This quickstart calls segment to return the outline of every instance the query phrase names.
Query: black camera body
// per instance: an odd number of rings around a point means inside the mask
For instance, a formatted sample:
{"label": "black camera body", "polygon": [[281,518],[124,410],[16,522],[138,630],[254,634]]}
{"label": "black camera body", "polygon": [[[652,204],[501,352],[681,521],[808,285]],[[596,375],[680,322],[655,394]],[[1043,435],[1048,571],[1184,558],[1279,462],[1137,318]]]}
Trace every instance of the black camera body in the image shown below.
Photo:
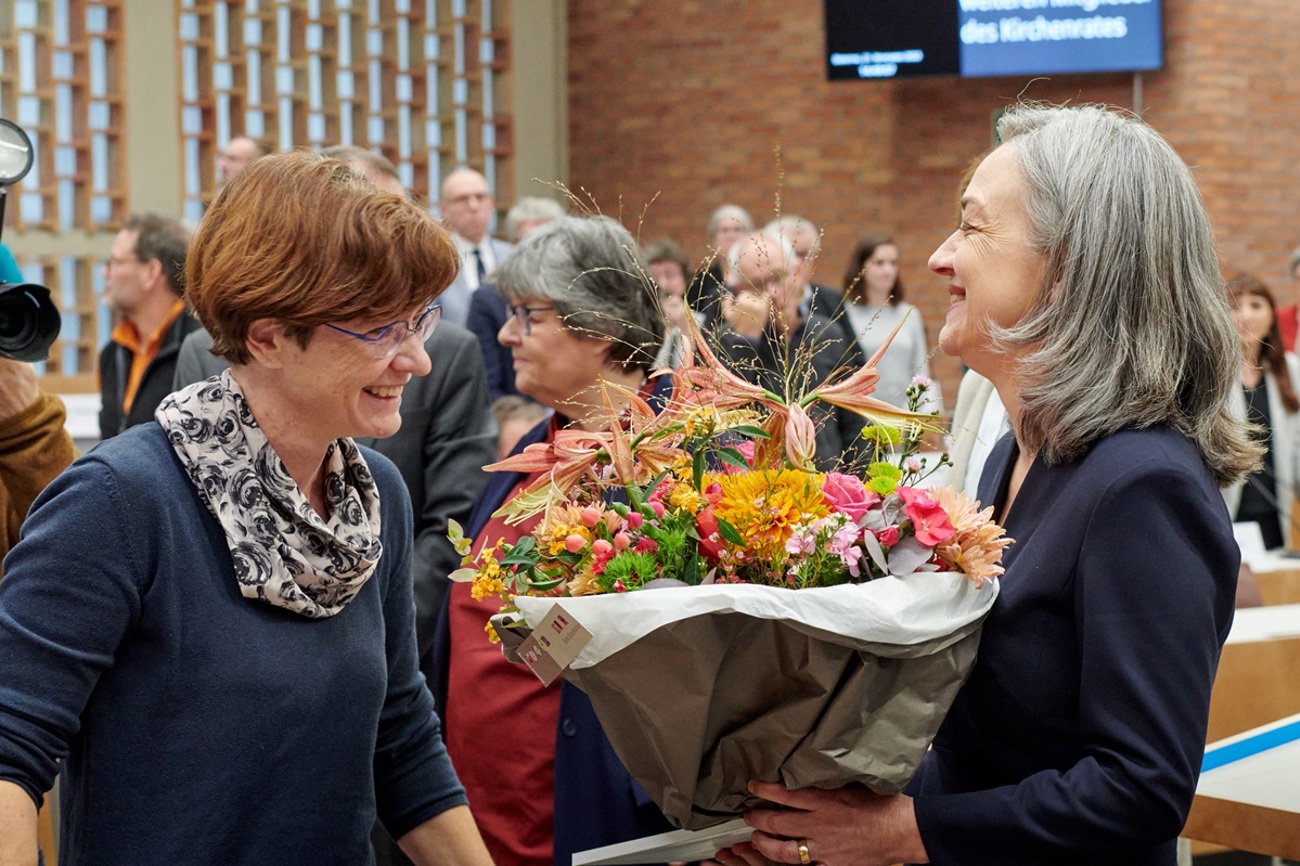
{"label": "black camera body", "polygon": [[[46,287],[35,284],[0,282],[0,357],[29,362],[44,360],[60,332],[61,316]],[[8,120],[0,118],[0,232],[2,234],[8,187],[20,181],[30,170],[34,159],[30,139],[20,127]]]}
{"label": "black camera body", "polygon": [[44,360],[48,355],[49,349],[59,334],[61,326],[61,315],[47,288],[37,284],[0,283],[0,357],[30,362]]}

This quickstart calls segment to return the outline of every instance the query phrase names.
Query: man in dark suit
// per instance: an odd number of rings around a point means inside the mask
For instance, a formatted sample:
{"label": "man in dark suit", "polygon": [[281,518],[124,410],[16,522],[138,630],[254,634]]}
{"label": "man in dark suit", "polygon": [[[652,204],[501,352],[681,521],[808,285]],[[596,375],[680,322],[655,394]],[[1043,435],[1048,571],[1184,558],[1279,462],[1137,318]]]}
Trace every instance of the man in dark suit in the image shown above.
{"label": "man in dark suit", "polygon": [[456,279],[442,295],[443,320],[466,325],[472,296],[510,252],[512,245],[491,236],[489,228],[496,201],[488,187],[486,178],[478,171],[461,166],[449,173],[442,185],[439,206],[441,216],[451,231],[461,258],[461,269]]}

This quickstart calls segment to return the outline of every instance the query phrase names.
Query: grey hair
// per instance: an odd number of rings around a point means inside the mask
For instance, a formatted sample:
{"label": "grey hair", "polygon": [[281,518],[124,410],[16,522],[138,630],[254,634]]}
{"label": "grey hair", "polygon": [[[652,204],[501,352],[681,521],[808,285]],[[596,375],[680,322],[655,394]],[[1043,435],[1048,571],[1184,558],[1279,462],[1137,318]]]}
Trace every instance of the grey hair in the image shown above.
{"label": "grey hair", "polygon": [[1124,428],[1167,424],[1193,440],[1220,486],[1232,485],[1260,463],[1261,449],[1249,439],[1249,428],[1229,412],[1230,397],[1240,380],[1241,348],[1228,303],[1209,220],[1190,170],[1159,134],[1136,117],[1097,106],[1061,107],[1021,104],[1008,109],[997,124],[998,133],[1024,176],[1031,240],[1046,256],[1045,282],[1031,310],[1012,328],[990,327],[996,345],[1027,352],[1019,368],[1021,411],[1017,432],[1022,446],[1056,462],[1079,458],[1096,440]]}
{"label": "grey hair", "polygon": [[563,216],[530,233],[503,262],[496,273],[498,291],[512,303],[527,296],[554,305],[565,327],[577,333],[611,341],[610,362],[624,370],[649,369],[663,340],[664,324],[645,274],[648,270],[633,238],[622,225],[607,216]]}
{"label": "grey hair", "polygon": [[1289,259],[1288,276],[1294,278],[1297,267],[1300,266],[1300,246],[1294,250],[1292,252]]}
{"label": "grey hair", "polygon": [[750,232],[734,243],[726,252],[727,265],[730,273],[739,274],[739,261],[744,252],[747,245],[751,245],[756,238],[762,238],[778,245],[782,256],[782,261],[787,268],[795,262],[796,254],[792,243],[781,231],[772,229],[770,225],[760,232]]}
{"label": "grey hair", "polygon": [[565,209],[554,199],[542,197],[521,197],[507,212],[505,226],[507,236],[513,240],[519,240],[518,231],[520,224],[526,222],[546,223],[565,215]]}
{"label": "grey hair", "polygon": [[707,235],[712,240],[723,220],[730,218],[736,220],[741,223],[746,232],[752,232],[754,228],[754,223],[748,212],[740,206],[732,204],[724,204],[714,211],[707,224]]}
{"label": "grey hair", "polygon": [[819,252],[821,244],[821,234],[817,225],[799,215],[785,214],[769,222],[764,228],[765,232],[784,233],[788,231],[810,232],[813,238],[813,243],[809,251],[809,256],[814,256]]}

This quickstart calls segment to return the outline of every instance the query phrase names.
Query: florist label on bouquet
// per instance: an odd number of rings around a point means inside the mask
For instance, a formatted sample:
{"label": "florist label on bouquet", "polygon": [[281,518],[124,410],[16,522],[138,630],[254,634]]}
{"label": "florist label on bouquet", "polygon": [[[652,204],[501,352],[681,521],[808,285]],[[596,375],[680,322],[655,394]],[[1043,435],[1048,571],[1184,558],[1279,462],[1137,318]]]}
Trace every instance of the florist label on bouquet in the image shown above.
{"label": "florist label on bouquet", "polygon": [[517,653],[520,658],[546,686],[554,682],[592,639],[591,633],[556,603],[527,638],[520,644]]}

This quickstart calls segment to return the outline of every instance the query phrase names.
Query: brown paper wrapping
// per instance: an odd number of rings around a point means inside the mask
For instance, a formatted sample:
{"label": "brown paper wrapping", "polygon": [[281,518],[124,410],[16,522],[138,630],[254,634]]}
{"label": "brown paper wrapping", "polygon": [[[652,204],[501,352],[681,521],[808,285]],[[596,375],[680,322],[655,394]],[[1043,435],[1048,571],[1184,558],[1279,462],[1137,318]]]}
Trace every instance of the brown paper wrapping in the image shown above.
{"label": "brown paper wrapping", "polygon": [[898,793],[911,778],[976,658],[980,621],[942,638],[917,645],[841,645],[844,639],[795,624],[731,613],[697,616],[665,626],[589,668],[565,671],[563,676],[587,694],[618,756],[676,827],[693,831],[721,823],[760,803],[746,791],[750,779],[777,781],[789,787],[836,788],[856,781],[882,794]]}

